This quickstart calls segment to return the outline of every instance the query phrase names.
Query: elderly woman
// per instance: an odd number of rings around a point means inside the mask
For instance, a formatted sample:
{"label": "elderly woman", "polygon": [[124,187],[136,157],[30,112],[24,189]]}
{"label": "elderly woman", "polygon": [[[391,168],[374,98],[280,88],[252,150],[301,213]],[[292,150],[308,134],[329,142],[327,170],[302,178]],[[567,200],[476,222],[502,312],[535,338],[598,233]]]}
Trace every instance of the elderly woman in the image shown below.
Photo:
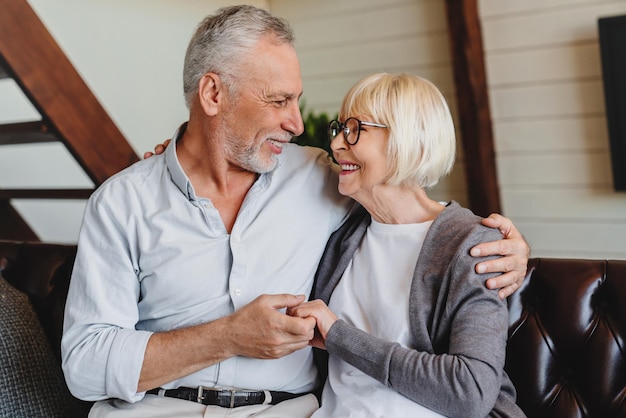
{"label": "elderly woman", "polygon": [[432,83],[416,76],[383,74],[369,76],[357,83],[344,99],[338,119],[330,123],[329,132],[334,157],[341,167],[339,191],[361,204],[343,227],[331,236],[317,273],[315,300],[291,309],[290,314],[302,317],[315,317],[319,334],[311,344],[329,352],[328,375],[323,391],[321,408],[313,417],[446,416],[468,417],[499,416],[518,417],[524,415],[515,403],[515,390],[504,370],[508,317],[506,302],[484,285],[485,277],[476,274],[473,267],[481,260],[470,256],[469,251],[475,244],[502,239],[498,231],[481,225],[481,219],[454,201],[445,204],[430,199],[425,192],[451,171],[455,155],[455,138],[453,122],[444,97]]}

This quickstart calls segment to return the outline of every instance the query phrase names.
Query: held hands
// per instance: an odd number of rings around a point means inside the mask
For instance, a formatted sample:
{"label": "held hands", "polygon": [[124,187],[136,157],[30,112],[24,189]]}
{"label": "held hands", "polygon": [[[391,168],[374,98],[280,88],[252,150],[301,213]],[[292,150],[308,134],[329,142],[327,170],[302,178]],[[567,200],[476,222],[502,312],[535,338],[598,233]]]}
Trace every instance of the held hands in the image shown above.
{"label": "held hands", "polygon": [[262,359],[273,359],[280,358],[306,347],[314,337],[315,317],[297,317],[286,315],[279,310],[285,308],[290,309],[304,302],[306,296],[302,295],[278,294],[280,295],[261,295],[253,301],[228,317],[230,322],[228,326],[230,340],[229,344],[233,349],[232,355],[239,355]]}
{"label": "held hands", "polygon": [[288,309],[287,314],[293,316],[303,318],[314,318],[317,326],[314,338],[310,341],[310,345],[317,348],[325,349],[325,341],[328,333],[333,324],[337,321],[337,317],[327,306],[322,300],[313,300]]}
{"label": "held hands", "polygon": [[479,244],[471,249],[470,254],[476,257],[480,256],[499,255],[504,257],[478,263],[475,268],[477,273],[502,272],[502,275],[487,280],[486,286],[491,289],[500,289],[498,293],[500,298],[504,299],[520,288],[525,276],[530,250],[528,245],[511,220],[498,214],[492,214],[487,218],[483,219],[482,223],[486,226],[498,229],[503,235],[504,239],[497,241]]}

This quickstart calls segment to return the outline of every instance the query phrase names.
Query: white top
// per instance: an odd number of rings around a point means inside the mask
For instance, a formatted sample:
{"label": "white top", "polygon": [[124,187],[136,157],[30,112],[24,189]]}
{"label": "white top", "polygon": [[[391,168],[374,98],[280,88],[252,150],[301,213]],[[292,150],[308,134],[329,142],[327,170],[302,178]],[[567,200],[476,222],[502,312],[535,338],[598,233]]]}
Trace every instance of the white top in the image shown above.
{"label": "white top", "polygon": [[[344,218],[352,201],[338,194],[335,168],[322,150],[285,144],[276,169],[259,177],[245,198],[232,231],[228,234],[218,213],[209,199],[197,197],[188,178],[180,167],[174,141],[163,154],[138,162],[105,182],[88,201],[78,244],[78,251],[67,302],[62,346],[63,366],[68,385],[75,396],[89,400],[118,398],[133,402],[141,399],[145,393],[135,393],[147,342],[152,332],[174,329],[213,320],[232,313],[262,294],[309,294],[314,274],[328,238]],[[278,360],[261,360],[242,357],[235,357],[162,386],[166,388],[208,386],[236,387],[245,389],[302,392],[313,389],[317,374],[310,349],[304,349]]]}
{"label": "white top", "polygon": [[[415,267],[424,239],[432,221],[416,224],[383,224],[372,220],[364,238],[331,297],[329,306],[338,317],[360,329],[388,341],[395,341],[406,347],[410,347],[411,342],[408,313],[409,293]],[[331,355],[329,359],[329,374],[323,393],[321,409],[314,414],[314,418],[329,417],[440,417],[442,416],[412,401],[345,362]]]}

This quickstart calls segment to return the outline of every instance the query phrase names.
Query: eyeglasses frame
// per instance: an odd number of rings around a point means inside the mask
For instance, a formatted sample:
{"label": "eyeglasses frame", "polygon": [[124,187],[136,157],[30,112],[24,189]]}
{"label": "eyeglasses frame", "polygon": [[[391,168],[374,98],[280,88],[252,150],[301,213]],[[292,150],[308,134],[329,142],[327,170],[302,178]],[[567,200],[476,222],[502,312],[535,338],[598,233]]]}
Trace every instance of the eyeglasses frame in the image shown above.
{"label": "eyeglasses frame", "polygon": [[[349,117],[343,123],[338,121],[337,119],[332,120],[329,122],[327,134],[330,142],[339,135],[338,134],[334,136],[331,133],[331,126],[334,122],[338,124],[341,132],[343,133],[344,139],[348,144],[352,146],[357,144],[360,138],[361,126],[366,126],[382,128],[389,128],[386,125],[374,122],[362,121],[355,117]],[[352,143],[348,140],[349,132],[347,135],[345,129],[347,128],[347,124],[350,119],[356,120],[358,128],[356,140]]]}

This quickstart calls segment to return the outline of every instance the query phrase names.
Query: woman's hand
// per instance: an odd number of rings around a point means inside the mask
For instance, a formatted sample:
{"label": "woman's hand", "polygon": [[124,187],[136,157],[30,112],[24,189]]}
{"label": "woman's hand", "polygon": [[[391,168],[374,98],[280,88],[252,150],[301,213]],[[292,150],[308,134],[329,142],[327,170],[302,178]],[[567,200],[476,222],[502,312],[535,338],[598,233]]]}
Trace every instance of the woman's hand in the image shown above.
{"label": "woman's hand", "polygon": [[497,241],[482,243],[472,248],[470,252],[471,256],[479,256],[502,255],[503,257],[478,263],[476,267],[476,273],[503,272],[500,276],[487,279],[486,286],[491,289],[499,289],[499,297],[504,299],[520,288],[526,274],[527,264],[530,253],[530,248],[510,219],[498,214],[492,214],[487,218],[483,219],[482,223],[486,226],[499,229],[505,239]]}
{"label": "woman's hand", "polygon": [[286,314],[302,318],[313,317],[316,319],[316,326],[314,338],[310,341],[310,345],[317,348],[325,349],[325,341],[328,333],[333,324],[337,321],[337,317],[327,306],[323,301],[318,299],[318,300],[309,301],[288,309]]}

